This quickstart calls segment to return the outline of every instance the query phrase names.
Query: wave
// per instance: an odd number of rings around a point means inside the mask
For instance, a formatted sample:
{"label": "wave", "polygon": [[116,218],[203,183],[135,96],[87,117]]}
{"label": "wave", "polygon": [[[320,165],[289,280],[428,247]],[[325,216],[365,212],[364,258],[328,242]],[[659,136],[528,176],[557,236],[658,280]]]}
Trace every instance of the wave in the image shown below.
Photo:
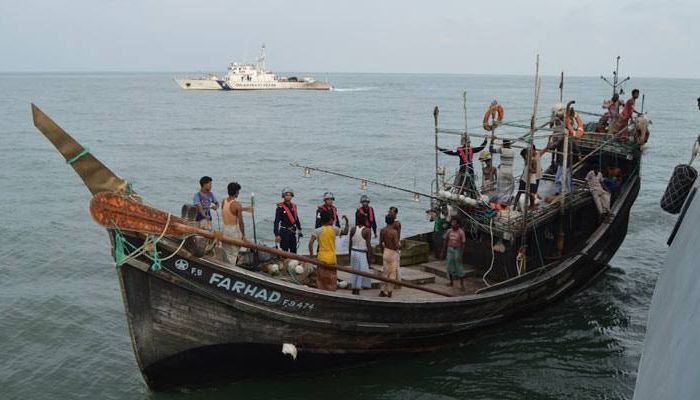
{"label": "wave", "polygon": [[368,91],[375,90],[378,88],[376,87],[358,87],[354,88],[335,88],[331,89],[334,91],[341,92],[351,92]]}

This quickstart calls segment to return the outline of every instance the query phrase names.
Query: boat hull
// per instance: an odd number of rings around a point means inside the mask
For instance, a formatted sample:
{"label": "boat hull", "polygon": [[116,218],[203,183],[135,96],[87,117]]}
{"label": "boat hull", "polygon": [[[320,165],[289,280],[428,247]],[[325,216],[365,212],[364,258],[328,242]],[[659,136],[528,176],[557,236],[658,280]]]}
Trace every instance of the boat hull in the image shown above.
{"label": "boat hull", "polygon": [[309,82],[294,82],[276,81],[254,82],[246,82],[248,81],[237,82],[228,80],[225,84],[230,90],[332,90],[332,85],[328,82],[319,81]]}
{"label": "boat hull", "polygon": [[[133,344],[139,366],[149,387],[156,390],[217,380],[234,380],[262,374],[326,367],[350,361],[376,357],[390,353],[424,352],[452,346],[481,328],[541,309],[590,283],[604,271],[626,235],[630,208],[639,191],[639,180],[637,176],[627,186],[613,210],[616,214],[613,223],[601,225],[582,246],[580,251],[555,264],[533,271],[485,293],[460,297],[406,301],[362,297],[328,292],[284,282],[238,268],[227,268],[206,260],[190,257],[184,252],[162,263],[162,270],[152,272],[146,259],[135,259],[119,268],[119,276]],[[296,360],[281,352],[284,343],[293,344],[299,352]],[[162,255],[169,255],[168,246],[158,248]]]}
{"label": "boat hull", "polygon": [[227,88],[223,80],[207,79],[175,79],[176,83],[184,90],[226,90]]}

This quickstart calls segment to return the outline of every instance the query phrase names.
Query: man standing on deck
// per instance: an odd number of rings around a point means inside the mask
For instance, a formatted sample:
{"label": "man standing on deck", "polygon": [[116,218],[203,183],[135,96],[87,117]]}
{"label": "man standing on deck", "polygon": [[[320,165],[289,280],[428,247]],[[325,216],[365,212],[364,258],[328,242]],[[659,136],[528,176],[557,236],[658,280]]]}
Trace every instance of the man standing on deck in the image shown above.
{"label": "man standing on deck", "polygon": [[635,106],[636,100],[639,96],[639,89],[633,89],[630,97],[625,104],[620,114],[620,117],[616,125],[613,133],[625,141],[627,138],[627,132],[625,131],[630,119],[632,118],[633,114],[641,115],[635,110]]}
{"label": "man standing on deck", "polygon": [[[400,280],[399,267],[400,269],[400,244],[399,235],[394,225],[395,220],[393,215],[387,215],[386,220],[387,226],[380,231],[380,244],[383,249],[383,261],[382,276],[386,278]],[[392,297],[392,293],[393,289],[400,289],[401,286],[386,282],[382,282],[379,297]]]}
{"label": "man standing on deck", "polygon": [[360,199],[361,206],[356,210],[355,217],[355,225],[358,225],[358,220],[359,215],[364,215],[365,219],[364,227],[371,228],[375,238],[378,236],[376,232],[377,228],[376,222],[375,215],[373,208],[369,206],[370,200],[367,195],[362,195]]}
{"label": "man standing on deck", "polygon": [[[364,215],[359,215],[358,224],[351,229],[349,233],[349,243],[350,267],[355,270],[368,273],[370,272],[371,259],[372,257],[371,234],[370,230],[364,226]],[[359,295],[361,289],[367,289],[371,288],[371,282],[370,278],[358,275],[352,275],[352,295]]]}
{"label": "man standing on deck", "polygon": [[282,192],[283,201],[277,204],[273,229],[275,237],[275,242],[279,244],[280,248],[284,251],[288,251],[293,253],[297,253],[297,237],[303,237],[301,224],[299,219],[297,205],[292,202],[294,195],[293,189],[285,188]]}
{"label": "man standing on deck", "polygon": [[[314,249],[313,244],[318,239],[317,259],[321,262],[332,265],[337,265],[336,250],[336,236],[347,235],[348,231],[348,220],[346,216],[342,217],[344,221],[344,226],[343,230],[333,225],[333,214],[327,210],[320,211],[320,219],[323,225],[312,232],[308,247],[310,257],[314,256]],[[317,283],[317,288],[323,290],[336,291],[337,287],[337,270],[320,267],[316,269]]]}
{"label": "man standing on deck", "polygon": [[502,139],[502,146],[498,147],[491,142],[490,149],[490,153],[500,154],[500,163],[497,174],[496,201],[501,204],[508,204],[512,198],[514,178],[513,173],[513,168],[515,157],[515,152],[511,147],[511,140],[507,139]]}
{"label": "man standing on deck", "polygon": [[196,220],[200,228],[210,230],[212,229],[212,222],[211,209],[218,209],[219,203],[211,191],[212,187],[212,178],[208,176],[203,176],[200,180],[200,190],[194,195],[193,204],[196,206],[197,210]]}
{"label": "man standing on deck", "polygon": [[[232,238],[245,240],[245,226],[242,212],[253,212],[253,207],[243,207],[237,199],[240,192],[241,186],[236,182],[232,182],[227,185],[228,197],[223,201],[222,208],[223,234]],[[235,265],[239,253],[240,247],[235,245],[222,243],[222,248],[229,262]]]}
{"label": "man standing on deck", "polygon": [[340,223],[339,221],[337,209],[334,204],[334,196],[332,192],[325,192],[323,198],[323,204],[317,207],[316,217],[315,228],[320,228],[323,224],[321,220],[321,211],[325,210],[331,213],[333,221],[332,221],[331,225],[335,225],[336,227],[340,228]]}
{"label": "man standing on deck", "polygon": [[462,261],[464,249],[464,245],[466,244],[466,236],[463,229],[461,227],[458,219],[453,217],[451,220],[451,228],[445,234],[443,253],[446,257],[447,261],[447,270],[450,281],[449,285],[453,287],[453,279],[460,279],[461,289],[465,290],[464,279],[465,273]]}
{"label": "man standing on deck", "polygon": [[461,187],[464,191],[466,184],[466,176],[469,175],[472,183],[474,183],[474,188],[476,188],[474,168],[473,167],[473,153],[482,151],[486,147],[487,141],[486,136],[479,147],[473,147],[467,136],[462,136],[461,145],[454,151],[439,147],[438,150],[447,155],[458,156],[460,160],[459,168],[457,176],[455,177],[454,186]]}
{"label": "man standing on deck", "polygon": [[401,236],[401,232],[402,226],[399,220],[398,219],[398,208],[394,206],[391,206],[388,211],[387,215],[392,215],[394,218],[394,225],[399,235],[399,239]]}

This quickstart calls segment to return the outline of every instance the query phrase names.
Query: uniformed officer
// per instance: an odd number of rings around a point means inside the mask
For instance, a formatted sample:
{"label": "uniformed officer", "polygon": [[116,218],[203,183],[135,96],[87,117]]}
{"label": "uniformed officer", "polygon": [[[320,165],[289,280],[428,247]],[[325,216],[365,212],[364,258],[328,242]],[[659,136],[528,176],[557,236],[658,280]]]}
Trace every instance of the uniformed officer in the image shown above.
{"label": "uniformed officer", "polygon": [[302,237],[302,229],[298,213],[297,205],[292,202],[294,195],[293,189],[285,188],[282,192],[283,201],[277,204],[274,223],[274,228],[275,240],[279,245],[282,250],[297,253],[297,243],[298,237]]}
{"label": "uniformed officer", "polygon": [[355,219],[355,224],[358,225],[359,215],[364,215],[364,226],[372,229],[375,239],[377,236],[377,232],[376,234],[377,227],[375,215],[373,208],[369,206],[370,200],[367,195],[362,195],[360,199],[361,206],[356,210]]}
{"label": "uniformed officer", "polygon": [[316,217],[315,228],[320,228],[323,224],[321,220],[321,215],[323,210],[329,212],[331,216],[331,226],[335,225],[336,227],[340,228],[340,223],[339,221],[337,209],[334,205],[334,196],[332,192],[325,192],[323,196],[323,203],[317,207]]}

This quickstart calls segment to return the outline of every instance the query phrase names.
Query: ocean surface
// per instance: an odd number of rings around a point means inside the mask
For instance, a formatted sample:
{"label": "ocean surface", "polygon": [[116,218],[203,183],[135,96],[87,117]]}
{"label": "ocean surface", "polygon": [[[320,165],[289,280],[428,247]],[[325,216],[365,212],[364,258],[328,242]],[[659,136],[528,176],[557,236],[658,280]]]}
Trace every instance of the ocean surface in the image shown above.
{"label": "ocean surface", "polygon": [[[107,399],[288,399],[329,398],[426,399],[628,399],[632,397],[650,300],[675,218],[664,213],[657,204],[675,164],[688,161],[700,118],[695,99],[700,95],[699,80],[633,79],[624,89],[639,88],[645,96],[644,110],[650,113],[652,136],[643,158],[641,193],[631,213],[628,236],[603,277],[582,292],[534,314],[480,334],[452,350],[428,354],[392,357],[371,364],[319,373],[277,376],[173,393],[151,393],[144,384],[134,359],[107,234],[92,221],[87,208],[90,196],[81,181],[50,144],[32,125],[30,103],[35,103],[155,206],[178,213],[182,204],[190,202],[202,175],[213,176],[215,194],[222,199],[227,182],[235,179],[243,185],[241,198],[246,201],[256,193],[258,237],[270,243],[274,205],[285,185],[294,188],[304,226],[312,227],[314,210],[324,190],[334,191],[341,214],[352,214],[362,192],[357,182],[316,173],[307,178],[289,163],[305,163],[427,192],[434,174],[433,106],[439,105],[441,127],[463,128],[462,91],[467,90],[468,128],[474,134],[482,136],[481,117],[494,97],[504,105],[507,120],[527,121],[533,108],[533,77],[521,76],[382,74],[328,74],[337,89],[329,92],[282,91],[236,92],[181,91],[172,79],[176,74],[46,73],[42,74],[0,74],[0,185],[5,206],[0,218],[0,399],[102,398]],[[415,202],[408,194],[370,185],[367,190],[378,213],[396,205],[406,234],[432,229],[425,217],[428,201]],[[564,100],[576,100],[578,109],[598,112],[612,90],[598,78],[572,77],[565,80]],[[558,97],[558,77],[544,77],[538,114],[546,116]],[[441,146],[457,146],[457,136],[442,136]],[[457,159],[442,155],[439,163],[453,169]],[[498,134],[515,137],[523,131],[504,127]]]}

